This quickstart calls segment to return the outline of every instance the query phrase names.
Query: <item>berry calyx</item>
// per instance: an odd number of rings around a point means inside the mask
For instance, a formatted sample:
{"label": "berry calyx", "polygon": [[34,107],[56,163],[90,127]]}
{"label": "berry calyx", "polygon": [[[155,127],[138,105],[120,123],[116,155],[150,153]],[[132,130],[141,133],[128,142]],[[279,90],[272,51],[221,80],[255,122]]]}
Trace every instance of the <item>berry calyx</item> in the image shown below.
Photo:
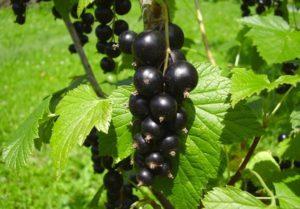
{"label": "berry calyx", "polygon": [[133,42],[135,38],[137,35],[137,33],[127,30],[129,31],[124,31],[124,32],[120,34],[119,39],[119,45],[120,49],[123,53],[130,54],[133,52],[131,50]]}
{"label": "berry calyx", "polygon": [[107,44],[106,49],[106,55],[112,58],[114,58],[118,57],[121,53],[121,52],[118,45],[114,42],[111,42]]}

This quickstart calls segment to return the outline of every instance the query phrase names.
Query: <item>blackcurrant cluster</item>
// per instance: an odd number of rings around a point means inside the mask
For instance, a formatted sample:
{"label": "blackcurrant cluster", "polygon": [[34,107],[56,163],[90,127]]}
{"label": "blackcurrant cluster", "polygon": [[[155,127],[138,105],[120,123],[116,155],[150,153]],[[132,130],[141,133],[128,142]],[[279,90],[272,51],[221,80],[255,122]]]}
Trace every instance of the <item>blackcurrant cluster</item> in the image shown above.
{"label": "blackcurrant cluster", "polygon": [[[283,63],[282,68],[282,73],[284,73],[286,75],[295,75],[296,72],[299,67],[299,64],[298,64],[294,62],[285,62],[287,63]],[[289,84],[283,84],[279,86],[276,90],[277,93],[279,94],[283,94],[287,92],[291,87],[291,85]]]}
{"label": "blackcurrant cluster", "polygon": [[25,16],[26,11],[26,7],[28,2],[30,1],[28,0],[11,0],[12,9],[15,15],[16,15],[16,19],[15,22],[21,25],[23,25],[25,23],[26,19],[26,14]]}
{"label": "blackcurrant cluster", "polygon": [[118,43],[116,43],[115,39],[115,35],[120,36],[123,32],[128,30],[129,26],[127,22],[121,19],[117,19],[116,15],[124,15],[128,13],[131,8],[131,4],[130,0],[96,0],[95,3],[96,7],[95,12],[95,18],[100,24],[96,27],[95,31],[98,41],[96,45],[97,51],[102,54],[107,55],[100,61],[100,65],[104,72],[111,72],[115,70],[116,64],[113,58],[117,58],[121,53]]}
{"label": "blackcurrant cluster", "polygon": [[[84,46],[87,42],[88,44],[89,39],[87,35],[91,33],[93,29],[92,30],[92,26],[94,22],[94,16],[90,13],[89,13],[84,10],[80,16],[81,17],[78,17],[77,10],[78,4],[74,4],[71,10],[71,15],[75,20],[73,23],[73,25],[75,29],[80,40],[82,46]],[[76,53],[76,49],[74,44],[70,44],[69,47],[70,54],[71,53]],[[55,16],[55,13],[54,8],[52,11],[55,17],[59,18],[59,16]]]}
{"label": "blackcurrant cluster", "polygon": [[282,4],[281,0],[242,0],[241,11],[242,11],[242,15],[243,17],[252,15],[251,14],[251,11],[249,7],[256,6],[255,10],[256,12],[256,14],[261,14],[265,12],[265,11],[273,6],[274,8],[274,14],[278,16],[283,16],[283,13],[281,8]]}
{"label": "blackcurrant cluster", "polygon": [[[179,146],[179,132],[186,131],[187,119],[186,111],[182,107],[182,102],[188,95],[188,93],[196,87],[198,80],[198,75],[194,66],[185,60],[185,57],[179,49],[183,46],[184,40],[184,35],[180,27],[171,23],[169,25],[169,40],[171,51],[166,50],[165,30],[161,26],[151,30],[147,30],[137,35],[133,42],[128,40],[128,47],[131,42],[131,47],[134,58],[136,68],[136,72],[134,76],[134,85],[137,91],[131,95],[129,102],[129,107],[131,112],[140,123],[138,132],[133,136],[133,145],[136,150],[134,158],[135,165],[140,169],[137,175],[137,181],[139,185],[151,185],[155,176],[166,176],[172,179],[171,168],[171,158],[176,156]],[[169,61],[168,62],[167,68],[163,68],[165,60]]]}

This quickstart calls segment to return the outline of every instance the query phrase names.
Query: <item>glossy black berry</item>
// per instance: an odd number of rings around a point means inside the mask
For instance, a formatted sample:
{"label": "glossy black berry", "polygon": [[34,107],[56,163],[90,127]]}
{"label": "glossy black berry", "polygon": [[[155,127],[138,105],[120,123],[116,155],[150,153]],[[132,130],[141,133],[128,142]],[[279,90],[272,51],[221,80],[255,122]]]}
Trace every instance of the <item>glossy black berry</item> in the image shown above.
{"label": "glossy black berry", "polygon": [[296,71],[299,67],[300,66],[296,64],[291,62],[286,62],[288,63],[284,63],[282,67],[282,70],[285,74],[290,75],[294,75]]}
{"label": "glossy black berry", "polygon": [[73,25],[77,33],[77,34],[81,34],[83,31],[83,26],[81,22],[79,21],[77,21],[73,23]]}
{"label": "glossy black berry", "polygon": [[259,187],[255,186],[253,182],[249,180],[248,179],[245,183],[246,191],[252,194],[255,194],[259,189]]}
{"label": "glossy black berry", "polygon": [[55,7],[53,5],[52,9],[52,13],[56,20],[57,17],[57,19],[61,19],[62,17]]}
{"label": "glossy black berry", "polygon": [[292,164],[291,161],[287,160],[282,160],[284,161],[281,161],[280,165],[280,169],[283,170],[290,168],[291,168]]}
{"label": "glossy black berry", "polygon": [[174,135],[170,135],[166,137],[160,142],[159,147],[160,151],[166,155],[175,156],[178,149],[179,144],[179,140],[178,136]]}
{"label": "glossy black berry", "polygon": [[166,51],[166,46],[165,42],[164,37],[159,31],[148,30],[143,32],[138,35],[137,36],[134,41],[132,47],[132,52],[134,57],[136,61],[145,65],[156,66],[161,66],[165,57]]}
{"label": "glossy black berry", "polygon": [[90,13],[85,13],[81,15],[81,18],[83,23],[88,25],[92,25],[94,22],[94,16]]}
{"label": "glossy black berry", "polygon": [[128,0],[117,0],[115,3],[115,10],[118,15],[124,15],[128,13],[130,11],[131,7],[131,2]]}
{"label": "glossy black berry", "polygon": [[131,50],[133,42],[135,38],[138,35],[135,32],[131,31],[127,30],[129,31],[124,31],[124,32],[120,34],[119,39],[119,45],[120,49],[123,53],[130,54],[133,52]]}
{"label": "glossy black berry", "polygon": [[99,164],[95,164],[94,162],[93,166],[94,172],[100,174],[104,172],[106,170]]}
{"label": "glossy black berry", "polygon": [[141,168],[145,167],[146,166],[145,161],[145,157],[140,153],[136,152],[134,155],[134,164]]}
{"label": "glossy black berry", "polygon": [[97,51],[102,54],[105,54],[107,43],[106,42],[98,41],[96,45]]}
{"label": "glossy black berry", "polygon": [[18,15],[16,18],[15,22],[21,25],[23,25],[25,23],[26,19],[25,15]]}
{"label": "glossy black berry", "polygon": [[181,49],[184,44],[184,34],[182,30],[178,25],[171,23],[169,25],[169,34],[170,48],[173,49]]}
{"label": "glossy black berry", "polygon": [[83,145],[87,147],[89,147],[93,145],[93,146],[97,146],[98,144],[98,138],[97,131],[95,128],[93,129],[92,130],[85,140]]}
{"label": "glossy black berry", "polygon": [[171,172],[171,163],[166,161],[167,162],[163,162],[161,166],[155,171],[157,175],[163,176],[164,177],[173,178],[173,176]]}
{"label": "glossy black berry", "polygon": [[256,8],[256,13],[259,14],[263,14],[261,13],[265,12],[265,10],[266,10],[264,5],[263,4],[259,4]]}
{"label": "glossy black berry", "polygon": [[148,153],[151,149],[151,144],[149,144],[146,140],[141,134],[137,133],[134,137],[134,141],[133,145],[139,153],[143,153],[141,154]]}
{"label": "glossy black berry", "polygon": [[170,65],[177,62],[181,61],[185,61],[186,60],[185,56],[180,50],[176,49],[173,50],[172,49],[169,55],[169,59],[168,61],[169,65]]}
{"label": "glossy black berry", "polygon": [[123,183],[123,179],[122,175],[120,175],[117,171],[111,170],[109,172],[105,174],[104,179],[103,178],[105,188],[109,191],[120,191],[122,187]]}
{"label": "glossy black berry", "polygon": [[115,68],[115,63],[113,59],[109,57],[106,57],[102,58],[102,59],[100,63],[101,68],[105,71],[103,72],[112,72]]}
{"label": "glossy black berry", "polygon": [[283,94],[287,92],[291,87],[291,85],[289,84],[283,84],[279,86],[276,90],[277,93],[279,94]]}
{"label": "glossy black berry", "polygon": [[105,50],[106,55],[112,58],[114,58],[118,57],[121,53],[121,52],[118,45],[114,42],[110,42],[110,44],[109,42],[106,48],[106,52]]}
{"label": "glossy black berry", "polygon": [[155,68],[150,66],[144,66],[139,68],[136,72],[134,76],[134,84],[136,88],[140,95],[147,97],[151,97],[156,94],[162,92],[164,83],[163,76],[161,72]]}
{"label": "glossy black berry", "polygon": [[114,27],[114,33],[119,36],[120,34],[128,30],[129,28],[129,26],[127,22],[123,20],[117,20],[116,22],[115,20]]}
{"label": "glossy black berry", "polygon": [[102,165],[102,157],[98,155],[92,155],[91,158],[93,163],[96,164]]}
{"label": "glossy black berry", "polygon": [[113,162],[113,158],[109,156],[106,156],[102,157],[102,163],[103,167],[107,169],[111,169],[112,167]]}
{"label": "glossy black berry", "polygon": [[149,113],[148,101],[143,97],[137,94],[133,94],[130,96],[129,103],[129,107],[131,114],[139,118],[145,118]]}
{"label": "glossy black berry", "polygon": [[150,110],[154,119],[160,122],[165,122],[173,120],[176,115],[177,111],[177,103],[175,99],[173,97],[166,93],[162,93],[153,97],[150,102]]}
{"label": "glossy black berry", "polygon": [[71,54],[78,52],[76,50],[76,48],[74,44],[69,45],[69,48],[68,49]]}
{"label": "glossy black berry", "polygon": [[160,139],[164,136],[165,130],[163,126],[156,122],[149,116],[150,117],[148,117],[142,121],[141,126],[141,132],[147,141],[148,140],[154,140],[156,141]]}
{"label": "glossy black berry", "polygon": [[277,140],[279,141],[277,142],[282,142],[284,140],[288,138],[289,137],[285,134],[281,134],[279,135]]}
{"label": "glossy black berry", "polygon": [[80,41],[83,47],[89,40],[89,39],[87,35],[82,34],[79,36],[80,40]]}
{"label": "glossy black berry", "polygon": [[108,23],[112,20],[114,15],[111,9],[102,7],[97,7],[95,11],[95,17],[97,20],[98,21],[103,24],[107,24]]}
{"label": "glossy black berry", "polygon": [[100,7],[103,7],[110,8],[114,2],[114,0],[95,0],[95,4]]}
{"label": "glossy black berry", "polygon": [[181,108],[177,113],[175,118],[173,119],[175,120],[170,121],[168,124],[168,128],[173,131],[181,131],[185,129],[187,124],[187,115],[184,109]]}
{"label": "glossy black berry", "polygon": [[83,24],[83,32],[87,34],[90,34],[92,31],[92,26],[88,24]]}
{"label": "glossy black berry", "polygon": [[150,154],[145,158],[145,162],[149,169],[153,170],[159,167],[163,164],[164,160],[163,156],[158,152],[155,152]]}
{"label": "glossy black berry", "polygon": [[198,82],[198,74],[194,66],[188,62],[184,61],[179,61],[169,66],[165,75],[165,80],[166,88],[167,92],[168,92],[173,95],[180,95],[188,93],[196,87]]}
{"label": "glossy black berry", "polygon": [[153,179],[154,179],[153,175],[149,169],[144,168],[140,170],[136,177],[138,184],[139,185],[149,186],[150,185],[153,183]]}
{"label": "glossy black berry", "polygon": [[243,3],[249,5],[250,6],[254,6],[256,2],[256,0],[243,0]]}
{"label": "glossy black berry", "polygon": [[26,9],[26,8],[25,4],[19,3],[13,3],[12,5],[12,9],[15,15],[23,15],[25,13]]}
{"label": "glossy black berry", "polygon": [[250,9],[249,8],[244,10],[243,9],[242,16],[242,17],[246,17],[250,15],[251,13]]}
{"label": "glossy black berry", "polygon": [[99,41],[104,42],[108,40],[112,37],[113,33],[112,29],[107,25],[100,25],[96,27],[95,32],[97,37]]}
{"label": "glossy black berry", "polygon": [[272,0],[264,0],[264,5],[268,7],[270,7],[272,4]]}

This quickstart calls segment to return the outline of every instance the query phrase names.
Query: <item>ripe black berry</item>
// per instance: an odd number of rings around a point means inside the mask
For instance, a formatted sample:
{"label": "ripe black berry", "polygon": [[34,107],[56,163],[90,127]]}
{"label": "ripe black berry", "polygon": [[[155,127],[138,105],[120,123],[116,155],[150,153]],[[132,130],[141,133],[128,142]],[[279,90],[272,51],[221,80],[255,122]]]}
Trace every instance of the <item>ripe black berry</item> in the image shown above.
{"label": "ripe black berry", "polygon": [[173,64],[168,67],[167,70],[165,77],[166,91],[173,95],[180,95],[188,93],[196,87],[198,82],[198,74],[194,66],[191,64],[185,61],[180,61],[178,62]]}
{"label": "ripe black berry", "polygon": [[83,47],[89,40],[87,35],[82,34],[79,36],[81,44]]}
{"label": "ripe black berry", "polygon": [[168,161],[164,162],[163,162],[161,166],[155,171],[157,175],[169,177],[167,178],[173,178],[173,176],[171,172],[171,168],[170,164],[171,166],[170,162],[166,162]]}
{"label": "ripe black berry", "polygon": [[243,9],[242,16],[242,17],[246,17],[250,15],[251,13],[250,9],[248,8],[244,10]]}
{"label": "ripe black berry", "polygon": [[142,32],[138,35],[137,36],[134,41],[132,47],[132,52],[136,61],[145,65],[156,66],[160,66],[162,63],[164,59],[166,52],[166,46],[165,42],[164,37],[160,32],[151,30],[150,30]]}
{"label": "ripe black berry", "polygon": [[103,24],[107,24],[108,23],[112,20],[114,15],[111,9],[107,8],[99,7],[97,7],[95,11],[95,17],[97,20],[98,21]]}
{"label": "ripe black berry", "polygon": [[277,142],[281,142],[287,138],[289,137],[285,134],[281,134],[279,135],[277,140],[279,141]]}
{"label": "ripe black berry", "polygon": [[131,164],[131,159],[132,158],[128,157],[118,163],[116,164],[115,168],[121,169],[127,171],[131,170],[133,167],[132,162]]}
{"label": "ripe black berry", "polygon": [[102,163],[103,167],[107,169],[111,169],[112,167],[113,162],[113,158],[109,156],[106,156],[102,157]]}
{"label": "ripe black berry", "polygon": [[120,49],[123,53],[130,54],[133,52],[131,50],[133,42],[135,38],[138,35],[135,32],[131,31],[126,31],[122,33],[121,33],[119,37],[119,45]]}
{"label": "ripe black berry", "polygon": [[178,149],[179,143],[179,138],[175,135],[170,135],[166,137],[161,141],[161,142],[159,146],[160,151],[166,155],[175,156]]}
{"label": "ripe black berry", "polygon": [[109,191],[120,191],[122,187],[123,183],[123,179],[122,175],[120,175],[117,171],[111,170],[109,172],[105,174],[104,179],[103,178],[105,188]]}
{"label": "ripe black berry", "polygon": [[129,26],[127,22],[123,20],[117,20],[116,22],[115,20],[114,27],[114,33],[119,36],[119,35],[125,31],[127,31],[129,28]]}
{"label": "ripe black berry", "polygon": [[280,165],[280,169],[283,170],[290,168],[291,168],[292,164],[291,161],[287,160],[282,160],[284,161],[281,161]]}
{"label": "ripe black berry", "polygon": [[264,5],[263,4],[259,4],[256,8],[256,13],[259,14],[263,14],[261,13],[265,12],[265,10],[266,10]]}
{"label": "ripe black berry", "polygon": [[146,166],[145,164],[145,160],[144,156],[140,153],[136,152],[134,155],[134,164],[141,168],[145,167]]}
{"label": "ripe black berry", "polygon": [[123,186],[122,191],[123,195],[128,198],[129,197],[133,195],[133,190],[131,185],[129,184],[127,184]]}
{"label": "ripe black berry", "polygon": [[256,2],[256,0],[243,0],[243,3],[249,5],[250,6],[254,6]]}
{"label": "ripe black berry", "polygon": [[276,90],[277,93],[279,94],[283,94],[287,92],[291,87],[291,85],[289,84],[283,84],[279,86]]}
{"label": "ripe black berry", "polygon": [[90,13],[85,13],[81,15],[81,18],[84,24],[91,25],[94,23],[94,16]]}
{"label": "ripe black berry", "polygon": [[116,13],[120,15],[124,15],[128,13],[130,11],[131,7],[131,2],[128,0],[117,0],[115,3],[115,9]]}
{"label": "ripe black berry", "polygon": [[104,42],[108,40],[112,37],[113,33],[112,29],[107,25],[99,25],[98,27],[97,25],[95,32],[97,37],[99,41]]}
{"label": "ripe black berry", "polygon": [[101,60],[100,64],[101,68],[105,71],[103,72],[112,72],[115,68],[115,63],[113,59],[109,57],[105,57]]}
{"label": "ripe black berry", "polygon": [[171,23],[169,25],[169,34],[170,48],[173,49],[181,49],[184,44],[184,34],[182,30],[178,25]]}
{"label": "ripe black berry", "polygon": [[163,164],[164,160],[163,156],[158,152],[153,152],[155,153],[152,153],[145,158],[145,162],[148,167],[152,170],[153,170],[159,167]]}
{"label": "ripe black berry", "polygon": [[142,153],[146,153],[150,151],[151,150],[151,146],[141,134],[137,133],[134,137],[134,141],[133,145],[135,149],[136,148],[138,152],[144,154]]}
{"label": "ripe black berry", "polygon": [[25,23],[26,19],[25,15],[18,15],[16,18],[15,22],[21,25],[23,25]]}
{"label": "ripe black berry", "polygon": [[141,132],[147,141],[150,140],[158,140],[163,137],[165,131],[163,126],[155,122],[151,117],[147,117],[146,120],[145,118],[141,124]]}
{"label": "ripe black berry", "polygon": [[107,43],[106,42],[98,41],[96,45],[97,51],[100,53],[104,54],[106,50]]}
{"label": "ripe black berry", "polygon": [[77,11],[78,4],[74,4],[71,9],[71,16],[76,19],[78,18]]}
{"label": "ripe black berry", "polygon": [[282,17],[283,15],[283,13],[282,9],[278,8],[276,10],[275,8],[274,14],[275,16],[279,16]]}
{"label": "ripe black berry", "polygon": [[169,59],[168,61],[169,65],[179,61],[184,61],[186,60],[185,56],[180,50],[176,49],[173,50],[172,49],[169,55]]}
{"label": "ripe black berry", "polygon": [[99,173],[99,174],[103,173],[105,169],[99,164],[95,164],[94,162],[93,167],[95,173]]}
{"label": "ripe black berry", "polygon": [[12,9],[15,15],[23,15],[25,13],[26,9],[26,8],[25,4],[19,3],[13,3],[12,5]]}
{"label": "ripe black berry", "polygon": [[68,47],[70,53],[72,54],[77,52],[76,49],[75,45],[73,44],[69,45],[69,49]]}
{"label": "ripe black berry", "polygon": [[92,26],[88,24],[83,24],[83,32],[87,34],[91,33],[92,31]]}
{"label": "ripe black berry", "polygon": [[52,9],[52,13],[55,18],[59,19],[63,18],[62,17],[55,7],[53,5]]}
{"label": "ripe black berry", "polygon": [[114,0],[95,0],[95,4],[100,7],[103,7],[110,8],[114,2]]}
{"label": "ripe black berry", "polygon": [[136,177],[138,184],[138,185],[142,185],[147,186],[151,185],[153,181],[153,175],[150,170],[149,170],[145,168],[144,168],[140,170]]}
{"label": "ripe black berry", "polygon": [[299,65],[296,64],[291,62],[286,62],[288,63],[284,63],[282,67],[282,70],[285,74],[290,75],[294,75],[296,70],[298,69]]}
{"label": "ripe black berry", "polygon": [[187,115],[184,109],[181,108],[177,113],[175,118],[173,119],[175,120],[170,121],[168,124],[168,128],[173,131],[180,131],[186,128],[187,122]]}
{"label": "ripe black berry", "polygon": [[77,34],[81,34],[83,31],[83,26],[81,22],[79,21],[77,21],[73,23],[73,25],[77,33]]}
{"label": "ripe black berry", "polygon": [[136,88],[140,95],[142,95],[146,97],[150,97],[158,93],[162,92],[163,88],[163,84],[164,82],[162,73],[155,68],[150,66],[143,66],[145,67],[140,67],[136,72],[134,76],[134,84]]}
{"label": "ripe black berry", "polygon": [[152,98],[150,102],[150,108],[153,118],[161,122],[169,121],[173,119],[176,115],[177,111],[177,103],[175,99],[169,95],[165,93],[161,93]]}
{"label": "ripe black berry", "polygon": [[110,42],[106,47],[106,52],[107,56],[112,57],[110,58],[115,58],[119,56],[121,53],[121,52],[118,45],[114,42]]}
{"label": "ripe black berry", "polygon": [[129,108],[132,114],[133,115],[140,118],[144,118],[149,114],[148,101],[144,98],[141,96],[136,94],[132,94],[130,97],[129,104]]}

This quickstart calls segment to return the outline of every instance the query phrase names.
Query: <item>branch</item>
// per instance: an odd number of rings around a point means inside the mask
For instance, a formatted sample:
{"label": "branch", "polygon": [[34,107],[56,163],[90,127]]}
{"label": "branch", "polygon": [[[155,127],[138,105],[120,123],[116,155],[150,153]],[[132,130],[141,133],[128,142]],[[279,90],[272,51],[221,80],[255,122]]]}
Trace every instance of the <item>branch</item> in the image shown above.
{"label": "branch", "polygon": [[165,209],[174,209],[173,205],[169,202],[169,201],[161,192],[157,191],[152,188],[151,190],[153,194],[159,201],[164,208]]}
{"label": "branch", "polygon": [[257,146],[261,138],[261,136],[257,137],[255,137],[248,151],[248,152],[243,161],[240,165],[238,169],[235,174],[231,177],[228,183],[228,185],[232,185],[233,186],[240,178],[243,171],[247,165]]}
{"label": "branch", "polygon": [[206,34],[205,26],[204,25],[203,18],[199,3],[199,0],[194,0],[195,5],[197,14],[197,18],[199,25],[202,38],[203,43],[204,43],[207,56],[212,65],[216,65],[216,62],[214,58],[210,49],[210,48]]}
{"label": "branch", "polygon": [[81,45],[80,39],[79,38],[71,21],[69,17],[64,17],[66,18],[63,18],[65,24],[73,41],[77,52],[79,56],[85,71],[87,78],[91,85],[94,90],[99,97],[101,97],[105,98],[106,96],[104,92],[102,90],[97,81],[90,65],[87,58],[85,53]]}

